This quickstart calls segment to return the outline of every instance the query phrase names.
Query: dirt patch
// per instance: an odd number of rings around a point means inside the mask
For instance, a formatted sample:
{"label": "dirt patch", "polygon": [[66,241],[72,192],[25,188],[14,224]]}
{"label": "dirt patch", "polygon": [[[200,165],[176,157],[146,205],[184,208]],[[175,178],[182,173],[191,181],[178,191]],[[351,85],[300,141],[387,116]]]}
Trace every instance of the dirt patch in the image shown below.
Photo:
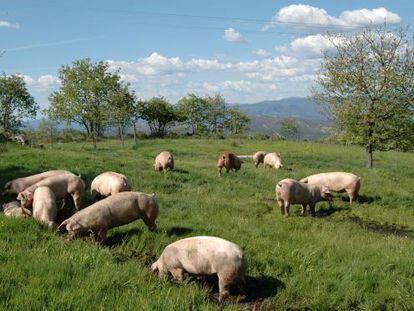
{"label": "dirt patch", "polygon": [[396,226],[392,224],[383,224],[373,221],[365,220],[357,216],[347,216],[349,217],[344,217],[339,220],[342,221],[354,223],[365,229],[373,232],[380,233],[386,235],[392,235],[407,238],[414,239],[414,229],[401,228]]}
{"label": "dirt patch", "polygon": [[112,254],[115,262],[119,264],[122,264],[129,261],[133,261],[138,262],[145,266],[150,266],[156,259],[156,254],[151,252],[146,252],[144,253],[136,251],[123,252],[117,251],[113,251]]}

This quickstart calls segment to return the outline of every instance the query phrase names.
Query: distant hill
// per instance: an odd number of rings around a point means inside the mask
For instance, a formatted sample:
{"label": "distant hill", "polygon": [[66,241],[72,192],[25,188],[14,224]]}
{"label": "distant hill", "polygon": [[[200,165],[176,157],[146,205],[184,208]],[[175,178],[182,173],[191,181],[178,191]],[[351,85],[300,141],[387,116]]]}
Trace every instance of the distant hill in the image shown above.
{"label": "distant hill", "polygon": [[319,112],[318,107],[316,103],[305,98],[300,98],[293,97],[279,100],[265,101],[260,102],[251,104],[234,104],[231,106],[237,106],[237,107],[251,116],[255,115],[256,116],[279,117],[277,118],[292,117],[310,120],[327,120],[323,114]]}

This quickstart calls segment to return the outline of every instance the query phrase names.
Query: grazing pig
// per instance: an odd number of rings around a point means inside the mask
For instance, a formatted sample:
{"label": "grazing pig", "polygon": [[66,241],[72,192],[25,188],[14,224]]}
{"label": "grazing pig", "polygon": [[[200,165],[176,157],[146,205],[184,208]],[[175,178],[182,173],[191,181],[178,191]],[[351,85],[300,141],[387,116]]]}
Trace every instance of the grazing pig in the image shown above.
{"label": "grazing pig", "polygon": [[15,179],[10,181],[5,184],[4,189],[3,195],[10,195],[8,196],[16,195],[24,190],[29,187],[49,177],[61,174],[72,174],[71,172],[63,170],[50,170],[52,171],[47,171],[42,173],[26,177],[20,178]]}
{"label": "grazing pig", "polygon": [[282,180],[277,183],[275,191],[276,195],[276,199],[283,213],[286,217],[289,216],[289,208],[291,204],[301,204],[302,206],[301,214],[304,215],[305,214],[307,205],[309,204],[312,216],[315,216],[315,206],[317,202],[322,201],[328,201],[332,200],[332,196],[330,192],[328,187],[324,186],[314,185],[310,185],[291,179],[287,178]]}
{"label": "grazing pig", "polygon": [[33,204],[32,202],[33,210],[33,217],[38,220],[46,224],[50,227],[53,227],[56,219],[57,214],[56,199],[55,195],[49,187],[41,186],[34,191],[33,198]]}
{"label": "grazing pig", "polygon": [[91,192],[92,202],[95,202],[104,197],[107,197],[116,193],[127,191],[131,191],[131,187],[127,179],[124,175],[114,172],[105,172],[95,177],[91,184]]}
{"label": "grazing pig", "polygon": [[106,233],[108,229],[130,223],[137,219],[141,218],[151,231],[156,228],[155,222],[158,215],[158,206],[155,197],[155,192],[149,195],[139,192],[121,192],[112,195],[87,207],[61,223],[59,227],[60,230],[66,229],[69,232],[72,239],[90,233],[97,234],[98,241],[102,242],[106,237]]}
{"label": "grazing pig", "polygon": [[238,158],[235,154],[229,152],[225,152],[221,154],[220,155],[217,161],[217,165],[219,174],[218,174],[220,178],[222,176],[221,172],[223,167],[226,168],[227,174],[231,170],[232,170],[236,171],[240,169],[243,162],[243,161]]}
{"label": "grazing pig", "polygon": [[171,153],[167,151],[163,151],[156,157],[155,162],[153,165],[154,169],[157,171],[162,171],[166,172],[169,168],[170,170],[174,169],[174,161],[173,157]]}
{"label": "grazing pig", "polygon": [[153,263],[151,269],[162,277],[168,276],[168,272],[179,282],[183,281],[185,273],[201,276],[206,276],[217,275],[219,280],[219,299],[221,300],[227,297],[229,294],[230,285],[237,284],[240,290],[245,284],[245,275],[247,268],[247,261],[241,248],[237,245],[233,243],[217,237],[205,236],[198,236],[180,240],[171,244],[166,247],[157,261]]}
{"label": "grazing pig", "polygon": [[276,169],[282,168],[283,167],[281,159],[281,155],[279,151],[279,153],[274,152],[276,153],[269,153],[265,155],[264,160],[264,166],[267,167],[272,167]]}
{"label": "grazing pig", "polygon": [[263,151],[257,151],[252,157],[252,159],[256,168],[260,165],[258,164],[263,164],[265,156],[267,153]]}
{"label": "grazing pig", "polygon": [[81,205],[81,200],[85,190],[85,184],[82,179],[78,176],[71,174],[59,174],[61,175],[52,176],[41,181],[20,192],[17,198],[21,203],[22,206],[27,208],[31,206],[33,201],[33,195],[36,189],[42,186],[49,187],[53,192],[57,200],[65,199],[69,193],[73,198],[76,209],[79,210]]}
{"label": "grazing pig", "polygon": [[360,187],[360,177],[356,175],[350,173],[344,172],[329,172],[325,173],[322,173],[311,175],[300,180],[302,182],[310,184],[323,185],[328,186],[330,190],[336,192],[340,193],[345,191],[349,194],[350,205],[357,198]]}
{"label": "grazing pig", "polygon": [[32,216],[32,212],[26,208],[20,207],[20,205],[18,201],[15,201],[4,204],[3,205],[3,213],[8,217],[25,218],[30,217]]}

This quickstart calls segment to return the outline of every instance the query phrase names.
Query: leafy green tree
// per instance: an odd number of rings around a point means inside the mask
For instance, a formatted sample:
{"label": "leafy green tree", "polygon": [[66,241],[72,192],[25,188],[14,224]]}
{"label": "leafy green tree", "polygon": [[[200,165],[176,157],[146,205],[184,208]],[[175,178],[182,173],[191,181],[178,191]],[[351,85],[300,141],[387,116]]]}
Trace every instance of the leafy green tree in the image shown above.
{"label": "leafy green tree", "polygon": [[279,130],[281,135],[287,138],[298,138],[300,132],[299,128],[296,124],[296,122],[294,118],[286,118],[281,121],[280,129]]}
{"label": "leafy green tree", "polygon": [[154,97],[148,101],[143,101],[139,107],[139,113],[141,118],[147,122],[151,132],[151,135],[158,137],[165,137],[167,133],[169,127],[173,126],[176,122],[181,120],[180,116],[177,112],[174,106],[169,103],[165,98],[161,97]]}
{"label": "leafy green tree", "polygon": [[207,118],[208,111],[208,107],[207,100],[203,98],[197,96],[193,94],[189,94],[188,96],[184,97],[178,101],[177,106],[178,113],[181,115],[184,124],[191,128],[191,134],[193,135],[197,134],[205,129],[206,125],[205,125]]}
{"label": "leafy green tree", "polygon": [[17,130],[22,125],[22,121],[26,118],[35,118],[39,108],[34,99],[29,93],[26,87],[23,77],[16,75],[8,76],[4,74],[0,76],[0,125],[4,132],[8,133]]}
{"label": "leafy green tree", "polygon": [[92,136],[95,150],[98,135],[102,133],[104,128],[108,121],[110,108],[110,103],[114,98],[114,93],[119,94],[121,87],[120,78],[117,72],[114,73],[109,71],[109,65],[102,61],[94,63],[89,59],[76,60],[72,65],[63,65],[59,72],[59,77],[61,81],[61,86],[59,90],[52,93],[49,98],[50,104],[49,115],[52,119],[78,123],[86,129],[88,136]]}
{"label": "leafy green tree", "polygon": [[207,105],[206,124],[207,128],[210,133],[216,134],[224,128],[225,117],[226,113],[226,107],[224,98],[219,94],[214,95],[216,96],[208,96],[205,98]]}
{"label": "leafy green tree", "polygon": [[118,132],[122,142],[123,147],[124,145],[124,135],[125,127],[131,124],[132,120],[135,110],[135,94],[130,92],[127,85],[122,85],[119,90],[113,93],[109,105],[109,121],[118,128]]}
{"label": "leafy green tree", "polygon": [[230,108],[225,111],[225,120],[223,124],[225,129],[226,129],[232,134],[241,134],[246,130],[248,123],[249,125],[250,120],[247,115],[243,112],[236,108]]}
{"label": "leafy green tree", "polygon": [[413,126],[414,114],[414,55],[413,40],[407,38],[407,32],[401,29],[397,31],[389,31],[385,25],[374,29],[369,28],[349,37],[341,36],[330,36],[331,41],[335,48],[333,52],[325,53],[323,63],[317,79],[318,86],[313,89],[313,96],[322,106],[326,114],[335,121],[337,134],[344,142],[362,145],[367,151],[368,155],[367,167],[372,168],[373,164],[373,151],[378,150],[383,150],[412,147],[414,143]]}

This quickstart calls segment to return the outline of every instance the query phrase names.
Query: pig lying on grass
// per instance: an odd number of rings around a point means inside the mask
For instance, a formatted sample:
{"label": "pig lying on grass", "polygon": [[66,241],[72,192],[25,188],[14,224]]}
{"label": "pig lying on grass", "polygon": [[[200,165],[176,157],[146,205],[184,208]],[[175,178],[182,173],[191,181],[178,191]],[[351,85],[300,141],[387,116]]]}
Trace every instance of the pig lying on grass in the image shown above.
{"label": "pig lying on grass", "polygon": [[247,261],[242,250],[238,245],[220,238],[207,236],[198,236],[180,240],[171,244],[166,247],[157,261],[153,263],[151,269],[162,277],[166,277],[169,273],[179,282],[184,281],[184,273],[201,276],[206,276],[217,275],[219,280],[219,300],[221,301],[229,295],[230,285],[235,284],[239,285],[239,291],[245,284],[245,273],[247,269]]}
{"label": "pig lying on grass", "polygon": [[281,157],[281,155],[282,154],[274,152],[276,153],[269,153],[265,155],[263,163],[264,163],[265,168],[268,167],[278,169],[283,167]]}
{"label": "pig lying on grass", "polygon": [[13,201],[2,205],[4,206],[3,207],[3,213],[8,217],[24,218],[32,216],[32,212],[26,208],[20,207],[20,203],[17,201]]}
{"label": "pig lying on grass", "polygon": [[347,192],[349,196],[350,204],[358,197],[360,186],[360,178],[356,175],[350,173],[344,172],[329,172],[327,173],[322,173],[311,175],[300,180],[302,182],[310,184],[320,185],[324,185],[328,187],[332,191],[340,193],[343,192]]}
{"label": "pig lying on grass", "polygon": [[27,208],[31,206],[33,201],[33,197],[35,190],[39,187],[44,186],[50,188],[53,192],[57,200],[65,199],[68,194],[72,195],[75,205],[76,209],[79,210],[81,205],[81,200],[85,190],[85,184],[81,178],[75,175],[71,174],[62,174],[54,176],[45,179],[29,187],[23,191],[19,193],[17,198],[21,203],[22,206]]}
{"label": "pig lying on grass", "polygon": [[100,243],[105,239],[107,230],[119,226],[133,222],[137,219],[141,218],[150,230],[154,230],[156,226],[155,222],[158,215],[158,207],[154,193],[149,195],[139,192],[121,192],[110,196],[76,213],[71,217],[61,223],[59,227],[60,230],[67,230],[70,234],[71,240],[79,236],[86,235],[90,233],[97,234],[97,239]]}
{"label": "pig lying on grass", "polygon": [[47,171],[42,173],[26,177],[18,178],[10,181],[5,184],[4,189],[3,195],[10,195],[8,196],[16,195],[21,192],[25,190],[27,188],[49,177],[61,174],[72,174],[71,172],[63,170],[50,170],[52,171]]}
{"label": "pig lying on grass", "polygon": [[230,170],[238,171],[241,167],[242,163],[244,163],[243,161],[238,158],[235,154],[229,152],[225,152],[221,154],[220,155],[217,161],[217,165],[219,174],[218,174],[220,178],[222,176],[221,172],[223,167],[226,168],[228,174]]}
{"label": "pig lying on grass", "polygon": [[107,197],[116,193],[127,191],[131,191],[131,187],[127,179],[124,175],[114,172],[105,172],[95,177],[91,184],[91,196],[92,202],[96,202],[103,197]]}
{"label": "pig lying on grass", "polygon": [[53,227],[57,215],[56,198],[53,192],[50,188],[43,186],[37,188],[34,192],[33,199],[33,218],[34,218],[44,223],[50,227]]}
{"label": "pig lying on grass", "polygon": [[174,169],[174,161],[173,157],[171,153],[167,151],[163,151],[156,157],[155,162],[153,165],[154,169],[157,171],[162,171],[167,172],[165,171],[170,170]]}
{"label": "pig lying on grass", "polygon": [[289,208],[291,204],[301,204],[302,206],[301,214],[304,215],[305,214],[307,205],[309,204],[312,216],[315,216],[315,206],[317,202],[322,201],[328,201],[332,200],[332,196],[330,192],[328,187],[324,186],[314,185],[309,185],[289,178],[281,180],[277,183],[275,191],[276,195],[276,199],[282,211],[282,215],[284,212],[285,217],[289,216]]}

